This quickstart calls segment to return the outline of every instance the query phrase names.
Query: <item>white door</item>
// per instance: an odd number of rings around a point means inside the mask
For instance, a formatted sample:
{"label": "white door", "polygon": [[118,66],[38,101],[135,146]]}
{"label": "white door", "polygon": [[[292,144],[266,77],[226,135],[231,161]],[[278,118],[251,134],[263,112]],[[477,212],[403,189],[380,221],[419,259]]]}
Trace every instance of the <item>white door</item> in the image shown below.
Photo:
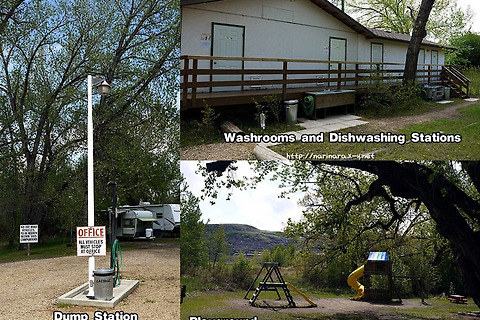
{"label": "white door", "polygon": [[[213,24],[212,56],[223,57],[243,57],[244,51],[244,27],[218,24]],[[242,69],[243,62],[238,60],[213,60],[213,69]],[[212,81],[240,81],[243,77],[240,75],[216,75],[212,77]],[[214,91],[228,91],[241,90],[241,86],[236,86],[234,87],[218,87],[211,89]]]}
{"label": "white door", "polygon": [[[435,65],[438,64],[438,51],[436,50],[432,50],[431,53],[431,64],[435,66],[432,66],[431,69],[433,70],[439,70],[439,67]],[[432,78],[432,80],[439,80],[439,78],[435,77],[436,78]],[[434,74],[436,75],[435,72]]]}
{"label": "white door", "polygon": [[[330,61],[346,61],[346,48],[347,40],[345,39],[334,38],[330,38]],[[331,63],[330,66],[330,70],[338,70],[338,63]],[[333,78],[338,78],[338,74],[331,74],[330,77]],[[345,68],[345,65],[343,64],[341,69]],[[330,85],[336,85],[336,83],[330,83]],[[341,76],[344,77],[344,75]]]}
{"label": "white door", "polygon": [[[418,56],[418,62],[417,60],[418,67],[417,65],[417,70],[419,70],[418,74],[421,75],[426,75],[424,74],[426,73],[421,70],[425,70],[425,66],[419,64],[424,64],[425,62],[425,51],[424,49],[420,49]],[[421,77],[417,80],[420,82],[422,82],[426,79]]]}
{"label": "white door", "polygon": [[371,43],[371,62],[376,63],[383,63],[383,44],[377,43]]}

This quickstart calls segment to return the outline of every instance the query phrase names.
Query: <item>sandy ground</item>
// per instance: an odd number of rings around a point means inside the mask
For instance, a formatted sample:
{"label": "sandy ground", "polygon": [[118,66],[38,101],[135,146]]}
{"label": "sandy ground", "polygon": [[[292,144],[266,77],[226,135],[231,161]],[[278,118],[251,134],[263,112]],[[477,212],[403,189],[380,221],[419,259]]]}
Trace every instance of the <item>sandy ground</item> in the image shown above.
{"label": "sandy ground", "polygon": [[[123,251],[123,265],[121,269],[122,278],[140,280],[140,284],[135,291],[117,305],[114,309],[76,306],[58,307],[56,303],[56,298],[88,281],[88,258],[72,256],[40,260],[35,260],[0,264],[0,274],[2,278],[2,283],[0,287],[0,319],[53,319],[53,311],[61,311],[65,313],[89,313],[89,319],[94,319],[93,315],[96,310],[103,310],[112,313],[119,311],[126,313],[137,313],[140,320],[154,319],[176,320],[180,318],[180,284],[179,280],[180,260],[180,249],[179,242],[169,242],[163,243],[143,242],[138,248]],[[96,268],[104,268],[109,266],[109,255],[105,257],[96,257]]]}
{"label": "sandy ground", "polygon": [[[286,300],[280,301],[258,299],[255,307],[249,305],[248,300],[239,298],[229,300],[229,305],[232,310],[236,310],[242,317],[249,318],[256,316],[260,319],[267,317],[271,318],[273,314],[279,313],[287,315],[291,315],[291,319],[315,319],[317,314],[323,319],[327,314],[329,319],[335,319],[337,315],[344,315],[338,318],[344,319],[348,318],[347,314],[364,315],[369,315],[368,319],[372,318],[386,320],[411,320],[417,318],[407,315],[396,313],[395,310],[402,310],[414,308],[430,308],[422,304],[420,299],[413,299],[403,300],[402,304],[397,302],[387,303],[372,303],[361,301],[355,301],[343,298],[313,298],[312,301],[317,304],[317,307],[312,307],[306,302],[297,296],[294,296],[297,308],[286,308],[287,303]],[[199,312],[200,316],[208,317],[209,313],[214,313],[214,310],[207,310],[203,315]],[[188,315],[183,315],[183,320],[188,319]]]}

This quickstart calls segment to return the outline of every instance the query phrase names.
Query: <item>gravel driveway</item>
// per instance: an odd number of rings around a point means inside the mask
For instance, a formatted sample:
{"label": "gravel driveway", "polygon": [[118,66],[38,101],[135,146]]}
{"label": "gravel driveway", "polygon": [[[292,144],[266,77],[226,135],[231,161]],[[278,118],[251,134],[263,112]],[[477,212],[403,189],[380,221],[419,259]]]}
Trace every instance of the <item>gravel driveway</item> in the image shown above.
{"label": "gravel driveway", "polygon": [[[0,287],[0,319],[17,319],[21,320],[36,319],[53,319],[53,312],[58,310],[64,313],[89,313],[89,319],[94,319],[93,314],[97,310],[110,312],[121,311],[125,313],[137,313],[140,320],[153,319],[176,320],[180,318],[180,284],[179,280],[180,260],[180,250],[179,241],[173,242],[142,242],[134,249],[123,251],[123,265],[121,269],[122,278],[140,280],[140,284],[135,291],[122,301],[114,308],[103,308],[76,306],[64,306],[60,307],[56,305],[56,298],[82,284],[87,282],[88,264],[88,258],[74,256],[0,264],[0,273],[2,277],[2,283]],[[109,253],[106,257],[96,257],[96,268],[109,267]]]}

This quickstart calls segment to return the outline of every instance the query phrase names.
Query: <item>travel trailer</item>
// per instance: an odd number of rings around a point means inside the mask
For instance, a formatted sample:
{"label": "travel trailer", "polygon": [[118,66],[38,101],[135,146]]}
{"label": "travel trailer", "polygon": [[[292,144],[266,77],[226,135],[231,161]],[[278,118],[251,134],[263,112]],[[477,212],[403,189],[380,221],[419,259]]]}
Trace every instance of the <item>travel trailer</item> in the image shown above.
{"label": "travel trailer", "polygon": [[180,221],[180,204],[151,204],[147,202],[142,202],[138,205],[134,206],[121,206],[118,208],[117,229],[117,236],[120,237],[138,239],[151,239],[162,236],[163,232],[174,232],[175,228],[179,229]]}

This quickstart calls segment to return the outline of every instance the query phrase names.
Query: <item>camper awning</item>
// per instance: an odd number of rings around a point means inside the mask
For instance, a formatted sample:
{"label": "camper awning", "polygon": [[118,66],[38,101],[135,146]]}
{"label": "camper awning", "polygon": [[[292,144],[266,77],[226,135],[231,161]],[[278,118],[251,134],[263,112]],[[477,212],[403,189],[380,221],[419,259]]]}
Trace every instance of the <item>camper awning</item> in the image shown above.
{"label": "camper awning", "polygon": [[156,216],[153,212],[145,210],[134,210],[135,216],[138,219],[142,221],[157,221]]}
{"label": "camper awning", "polygon": [[144,221],[151,221],[155,222],[158,220],[155,218],[148,218],[138,217],[139,220]]}

